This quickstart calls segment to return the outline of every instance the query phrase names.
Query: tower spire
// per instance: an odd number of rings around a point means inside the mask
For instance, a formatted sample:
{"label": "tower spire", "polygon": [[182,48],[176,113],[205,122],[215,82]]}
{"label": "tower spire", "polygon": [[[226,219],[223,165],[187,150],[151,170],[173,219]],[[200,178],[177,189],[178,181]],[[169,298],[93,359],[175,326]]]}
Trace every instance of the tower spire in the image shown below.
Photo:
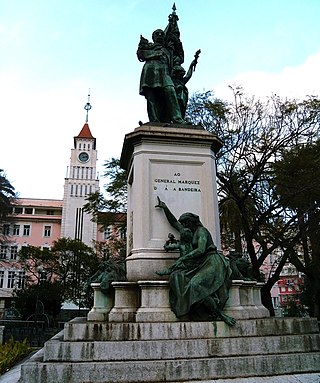
{"label": "tower spire", "polygon": [[88,123],[88,115],[89,109],[90,111],[92,107],[90,103],[90,87],[89,89],[88,96],[88,100],[85,106],[84,107],[85,111],[86,109],[86,123]]}

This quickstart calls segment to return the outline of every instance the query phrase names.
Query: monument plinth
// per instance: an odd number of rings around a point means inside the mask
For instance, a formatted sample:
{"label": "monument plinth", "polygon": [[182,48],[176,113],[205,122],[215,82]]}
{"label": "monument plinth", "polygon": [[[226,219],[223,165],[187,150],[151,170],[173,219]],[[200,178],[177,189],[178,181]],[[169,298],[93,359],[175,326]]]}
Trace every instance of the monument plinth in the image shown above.
{"label": "monument plinth", "polygon": [[215,135],[201,128],[183,125],[147,123],[141,126],[125,136],[120,163],[123,168],[127,170],[128,174],[127,253],[127,279],[131,281],[159,279],[155,272],[169,266],[179,255],[164,252],[163,246],[169,234],[179,235],[168,223],[162,212],[154,207],[157,205],[157,197],[166,201],[170,206],[175,215],[179,215],[187,210],[200,216],[203,224],[209,229],[218,248],[220,244],[216,182],[215,155],[222,145],[221,140]]}

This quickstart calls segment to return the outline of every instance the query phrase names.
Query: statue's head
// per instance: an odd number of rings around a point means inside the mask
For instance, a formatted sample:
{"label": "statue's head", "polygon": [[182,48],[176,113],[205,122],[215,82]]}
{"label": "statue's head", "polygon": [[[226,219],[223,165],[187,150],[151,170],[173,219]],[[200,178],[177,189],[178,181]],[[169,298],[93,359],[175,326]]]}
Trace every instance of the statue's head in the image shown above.
{"label": "statue's head", "polygon": [[165,35],[163,30],[159,29],[155,30],[152,34],[152,38],[155,44],[156,43],[163,44],[165,39]]}
{"label": "statue's head", "polygon": [[176,65],[173,67],[172,74],[173,76],[177,78],[183,78],[186,72],[184,68],[180,65]]}
{"label": "statue's head", "polygon": [[193,232],[195,231],[198,226],[202,226],[198,215],[188,212],[183,214],[179,217],[179,221],[184,227],[189,229]]}

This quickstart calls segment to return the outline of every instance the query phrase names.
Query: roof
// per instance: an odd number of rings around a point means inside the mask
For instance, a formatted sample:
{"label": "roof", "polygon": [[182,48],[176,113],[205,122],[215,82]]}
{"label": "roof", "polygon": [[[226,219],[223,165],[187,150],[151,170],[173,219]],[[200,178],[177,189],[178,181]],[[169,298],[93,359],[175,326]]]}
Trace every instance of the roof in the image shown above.
{"label": "roof", "polygon": [[94,138],[90,130],[88,123],[86,122],[80,132],[79,135],[74,137],[74,143],[76,140],[76,138],[89,139],[93,140],[94,142],[93,150],[94,149],[96,148],[96,138]]}
{"label": "roof", "polygon": [[63,200],[50,199],[46,199],[26,198],[17,198],[15,203],[14,206],[29,206],[40,207],[51,208],[49,207],[56,208],[61,208],[63,205]]}

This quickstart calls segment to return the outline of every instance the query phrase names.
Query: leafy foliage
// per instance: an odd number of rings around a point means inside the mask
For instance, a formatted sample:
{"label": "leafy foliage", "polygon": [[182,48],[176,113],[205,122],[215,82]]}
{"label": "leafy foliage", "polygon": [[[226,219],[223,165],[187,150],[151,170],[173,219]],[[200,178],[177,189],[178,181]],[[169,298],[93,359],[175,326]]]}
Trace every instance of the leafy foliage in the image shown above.
{"label": "leafy foliage", "polygon": [[16,301],[16,307],[22,315],[22,319],[25,320],[32,319],[35,315],[37,320],[44,320],[44,314],[48,316],[49,319],[54,320],[61,310],[61,306],[63,302],[63,288],[59,282],[50,282],[46,281],[38,284],[29,285],[27,288],[15,291]]}
{"label": "leafy foliage", "polygon": [[281,157],[283,152],[300,144],[312,144],[319,138],[320,102],[315,96],[302,101],[292,100],[283,100],[274,95],[264,102],[258,99],[245,97],[242,88],[231,88],[234,102],[225,102],[214,98],[211,92],[196,94],[191,98],[188,117],[195,124],[200,124],[210,131],[218,135],[225,144],[217,154],[217,176],[222,232],[226,234],[224,239],[226,248],[246,253],[250,258],[256,279],[260,278],[260,268],[267,257],[276,249],[282,249],[282,256],[263,288],[263,303],[273,312],[269,290],[277,280],[284,265],[292,252],[292,243],[290,237],[292,225],[298,217],[290,213],[284,204],[275,185],[273,163]]}
{"label": "leafy foliage", "polygon": [[[85,292],[87,279],[94,274],[98,267],[101,260],[100,256],[90,247],[86,245],[81,241],[68,238],[61,238],[55,241],[51,249],[41,249],[37,247],[29,246],[22,248],[19,254],[22,265],[27,272],[28,278],[27,284],[25,289],[21,291],[17,291],[16,294],[21,303],[19,307],[25,307],[24,312],[30,313],[30,309],[34,314],[34,305],[27,303],[29,299],[32,301],[32,297],[38,297],[43,303],[47,312],[55,316],[63,301],[69,300],[79,305],[83,305],[85,300],[84,296]],[[27,306],[31,306],[32,310]]]}
{"label": "leafy foliage", "polygon": [[[95,220],[101,223],[108,225],[113,222],[114,213],[122,213],[126,211],[127,203],[127,190],[126,177],[127,179],[126,171],[120,168],[120,159],[112,158],[104,163],[105,171],[103,176],[107,178],[109,182],[104,186],[109,198],[105,198],[103,194],[98,192],[93,193],[86,198],[87,203],[84,206],[84,210],[89,213],[93,214]],[[101,212],[105,212],[110,214],[101,214]]]}
{"label": "leafy foliage", "polygon": [[[311,314],[320,317],[320,188],[319,184],[320,170],[320,140],[313,144],[299,145],[288,151],[284,151],[281,159],[275,162],[273,166],[275,177],[274,181],[282,205],[286,208],[287,216],[292,217],[291,231],[287,234],[287,239],[290,240],[291,252],[289,256],[290,260],[299,270],[307,275],[307,279],[310,283],[309,293],[313,303],[310,306]],[[301,254],[300,258],[297,254]]]}
{"label": "leafy foliage", "polygon": [[313,144],[299,145],[288,151],[283,152],[281,160],[276,161],[273,166],[276,176],[275,181],[276,187],[281,199],[281,203],[291,209],[296,211],[298,210],[306,212],[318,206],[320,202],[320,184],[318,181],[320,174],[320,140]]}
{"label": "leafy foliage", "polygon": [[14,341],[12,337],[8,342],[0,346],[0,375],[4,374],[7,371],[17,363],[31,352],[31,348],[28,344],[26,339],[22,342]]}
{"label": "leafy foliage", "polygon": [[125,233],[126,229],[127,188],[127,172],[120,167],[120,159],[112,158],[105,162],[105,172],[103,176],[107,178],[109,182],[104,186],[109,198],[105,198],[103,194],[99,192],[93,193],[86,198],[86,203],[84,206],[84,211],[93,215],[93,218],[103,229],[109,226],[113,226],[113,232],[111,238],[102,244],[96,244],[97,248],[104,257],[107,256],[108,258],[112,255],[116,256],[120,255],[124,260],[126,245],[126,241],[119,236],[121,232]]}
{"label": "leafy foliage", "polygon": [[14,188],[6,177],[3,170],[1,168],[0,170],[0,222],[1,222],[6,219],[10,211],[12,204],[13,203],[16,196]]}
{"label": "leafy foliage", "polygon": [[3,224],[7,222],[12,217],[9,217],[11,210],[16,198],[15,190],[7,178],[3,170],[0,168],[0,243],[6,239],[2,229]]}

